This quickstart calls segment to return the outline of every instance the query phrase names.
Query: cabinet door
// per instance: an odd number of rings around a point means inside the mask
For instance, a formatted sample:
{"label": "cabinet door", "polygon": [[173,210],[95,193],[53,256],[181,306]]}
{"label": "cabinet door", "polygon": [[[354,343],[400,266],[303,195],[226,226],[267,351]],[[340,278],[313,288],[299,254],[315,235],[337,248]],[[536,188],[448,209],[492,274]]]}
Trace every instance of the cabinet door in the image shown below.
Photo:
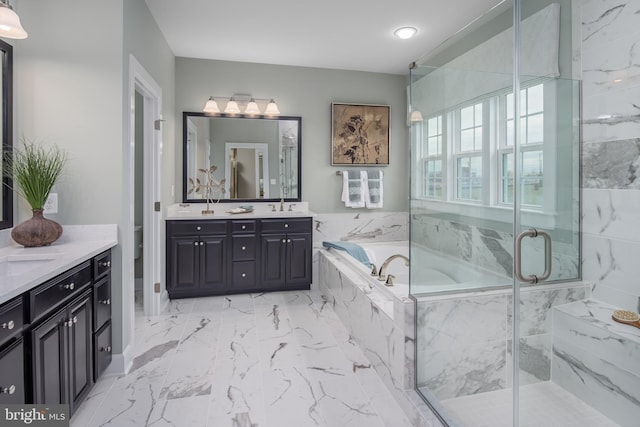
{"label": "cabinet door", "polygon": [[287,237],[286,251],[287,249],[286,260],[286,285],[289,287],[310,285],[311,281],[311,245],[311,235],[307,234],[289,234]]}
{"label": "cabinet door", "polygon": [[59,404],[68,404],[68,397],[65,391],[67,386],[64,380],[67,376],[67,369],[65,361],[68,359],[65,335],[67,327],[67,310],[55,314],[44,323],[33,329],[32,334],[32,357],[33,379],[33,395],[34,403]]}
{"label": "cabinet door", "polygon": [[260,273],[261,286],[265,288],[271,288],[280,287],[285,284],[285,245],[286,239],[285,235],[263,235],[261,239],[261,258]]}
{"label": "cabinet door", "polygon": [[70,412],[73,413],[78,404],[85,396],[93,384],[92,317],[92,306],[89,292],[83,298],[73,303],[69,308],[69,317],[71,324],[67,327],[68,331],[68,347],[69,361],[68,359],[69,372]]}
{"label": "cabinet door", "polygon": [[186,291],[198,289],[198,264],[199,242],[197,237],[193,236],[186,237],[170,238],[170,252],[168,257],[169,269],[167,288],[170,295],[174,291]]}
{"label": "cabinet door", "polygon": [[205,289],[210,290],[221,291],[226,288],[226,262],[227,258],[226,253],[227,240],[226,236],[202,236],[200,239],[199,253],[200,285],[200,289]]}
{"label": "cabinet door", "polygon": [[16,404],[25,403],[24,359],[24,346],[22,337],[0,353],[0,391],[0,404]]}

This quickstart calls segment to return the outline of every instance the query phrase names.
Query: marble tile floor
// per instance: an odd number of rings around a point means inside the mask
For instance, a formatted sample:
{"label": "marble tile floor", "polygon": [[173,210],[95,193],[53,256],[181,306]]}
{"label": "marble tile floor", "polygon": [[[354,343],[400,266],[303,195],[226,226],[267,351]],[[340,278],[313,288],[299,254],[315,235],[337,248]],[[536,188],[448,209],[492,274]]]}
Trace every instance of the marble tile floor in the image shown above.
{"label": "marble tile floor", "polygon": [[[520,427],[618,427],[618,425],[581,400],[554,383],[549,381],[521,387],[520,399]],[[496,391],[455,398],[442,401],[441,404],[451,419],[455,420],[459,426],[480,427],[512,427],[512,389],[504,389]]]}
{"label": "marble tile floor", "polygon": [[72,427],[111,426],[121,427],[136,426],[286,427],[360,427],[407,427],[412,425],[328,304],[319,293],[312,290],[174,300],[164,316],[145,317],[141,310],[136,311],[136,332],[133,366],[127,375],[101,378],[70,421]]}

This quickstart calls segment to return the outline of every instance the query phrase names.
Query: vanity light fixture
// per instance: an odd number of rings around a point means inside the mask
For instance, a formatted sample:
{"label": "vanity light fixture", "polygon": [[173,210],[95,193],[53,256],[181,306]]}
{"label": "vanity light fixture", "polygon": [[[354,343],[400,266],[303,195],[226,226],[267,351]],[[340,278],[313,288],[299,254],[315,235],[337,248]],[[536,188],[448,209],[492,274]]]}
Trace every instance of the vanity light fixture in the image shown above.
{"label": "vanity light fixture", "polygon": [[[248,94],[235,94],[230,97],[210,96],[205,105],[202,111],[208,114],[217,114],[221,113],[228,114],[244,114],[252,116],[256,115],[273,116],[281,115],[279,109],[273,98],[265,98],[263,99],[255,98]],[[220,102],[227,102],[222,111],[218,104]],[[261,111],[264,107],[264,112]]]}
{"label": "vanity light fixture", "polygon": [[253,115],[258,114],[260,114],[260,111],[256,102],[254,98],[251,98],[245,110],[245,114]]}
{"label": "vanity light fixture", "polygon": [[7,0],[0,0],[0,37],[15,39],[25,39],[28,35],[21,24],[20,19]]}
{"label": "vanity light fixture", "polygon": [[236,114],[241,112],[237,102],[236,101],[234,97],[231,97],[225,108],[224,112],[228,114]]}
{"label": "vanity light fixture", "polygon": [[273,99],[271,99],[268,104],[265,110],[265,115],[279,115],[280,113],[279,109],[278,109],[277,105]]}
{"label": "vanity light fixture", "polygon": [[219,107],[218,106],[214,98],[213,97],[209,97],[209,99],[205,105],[203,112],[212,114],[219,113],[220,113]]}
{"label": "vanity light fixture", "polygon": [[399,28],[394,31],[394,35],[401,39],[408,39],[412,37],[417,33],[417,29],[414,27],[403,27]]}

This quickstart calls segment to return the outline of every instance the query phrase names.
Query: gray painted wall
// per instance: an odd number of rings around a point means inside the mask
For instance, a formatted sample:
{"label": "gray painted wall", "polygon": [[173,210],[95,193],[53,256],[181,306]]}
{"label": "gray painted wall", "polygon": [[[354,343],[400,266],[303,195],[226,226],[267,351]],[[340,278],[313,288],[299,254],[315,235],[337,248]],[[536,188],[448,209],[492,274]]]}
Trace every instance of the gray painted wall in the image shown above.
{"label": "gray painted wall", "polygon": [[[353,212],[352,208],[345,208],[341,200],[342,180],[334,173],[342,168],[331,166],[331,102],[347,102],[391,105],[390,166],[381,168],[385,171],[384,194],[384,211],[408,211],[408,148],[406,120],[406,80],[404,76],[374,73],[246,63],[185,58],[176,58],[176,116],[181,116],[183,111],[200,112],[209,96],[230,96],[236,93],[249,93],[257,98],[275,98],[282,115],[302,117],[302,199],[309,202],[311,211],[326,213]],[[180,190],[182,183],[182,123],[180,119],[176,124],[176,149],[175,154],[176,188]],[[176,194],[176,201],[180,201],[180,194]]]}

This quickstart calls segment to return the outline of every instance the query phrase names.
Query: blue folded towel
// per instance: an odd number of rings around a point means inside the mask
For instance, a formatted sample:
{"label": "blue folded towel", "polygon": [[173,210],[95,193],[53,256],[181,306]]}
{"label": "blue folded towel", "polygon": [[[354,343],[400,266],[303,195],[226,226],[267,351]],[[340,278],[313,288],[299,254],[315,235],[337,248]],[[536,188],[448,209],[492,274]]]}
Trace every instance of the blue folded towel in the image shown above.
{"label": "blue folded towel", "polygon": [[335,242],[323,241],[323,246],[328,248],[332,248],[345,251],[353,257],[368,267],[370,268],[374,265],[370,261],[366,253],[362,247],[354,243],[346,242]]}

